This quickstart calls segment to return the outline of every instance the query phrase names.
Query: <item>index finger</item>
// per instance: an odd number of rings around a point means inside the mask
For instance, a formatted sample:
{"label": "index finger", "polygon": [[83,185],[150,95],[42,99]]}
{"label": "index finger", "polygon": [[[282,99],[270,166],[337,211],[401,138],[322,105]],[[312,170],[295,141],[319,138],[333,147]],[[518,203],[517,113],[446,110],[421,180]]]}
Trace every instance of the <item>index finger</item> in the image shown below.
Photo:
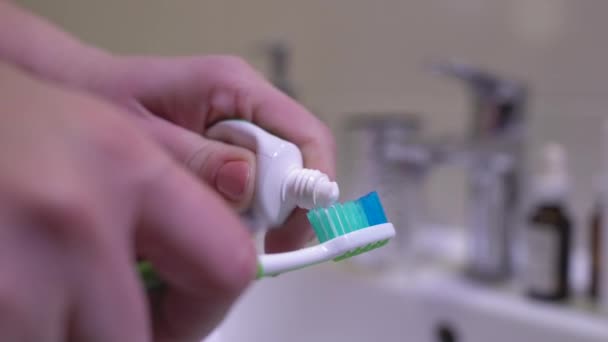
{"label": "index finger", "polygon": [[305,167],[319,170],[327,174],[331,177],[335,177],[335,143],[331,131],[324,123],[298,103],[272,86],[258,89],[260,105],[253,117],[253,122],[264,128],[270,132],[295,144],[299,147],[303,155]]}
{"label": "index finger", "polygon": [[233,70],[219,71],[209,65],[207,82],[214,83],[213,90],[208,98],[209,102],[208,115],[206,119],[207,127],[221,120],[237,117],[251,122],[277,136],[296,144],[300,149],[303,155],[305,167],[319,170],[327,174],[331,177],[335,177],[335,141],[329,128],[318,118],[300,104],[279,90],[245,64],[240,63],[230,63]]}

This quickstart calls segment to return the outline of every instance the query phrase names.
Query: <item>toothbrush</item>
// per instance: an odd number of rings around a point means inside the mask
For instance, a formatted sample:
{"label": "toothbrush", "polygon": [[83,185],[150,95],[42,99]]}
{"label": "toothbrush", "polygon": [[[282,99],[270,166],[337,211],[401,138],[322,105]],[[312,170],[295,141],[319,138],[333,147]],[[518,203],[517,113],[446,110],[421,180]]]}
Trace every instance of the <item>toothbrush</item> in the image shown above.
{"label": "toothbrush", "polygon": [[[372,192],[356,200],[340,204],[335,204],[328,208],[317,208],[309,211],[307,217],[313,228],[320,244],[290,252],[270,254],[262,254],[258,256],[258,267],[256,279],[276,275],[331,260],[340,261],[369,251],[384,246],[395,234],[395,230],[392,224],[387,220],[377,192]],[[163,287],[162,281],[156,276],[149,262],[138,262],[139,273],[149,291]]]}
{"label": "toothbrush", "polygon": [[328,208],[318,208],[310,210],[307,215],[320,244],[290,252],[271,254],[264,254],[259,256],[257,278],[272,276],[330,260],[339,261],[358,255],[383,246],[395,235],[395,230],[392,224],[388,222],[377,192],[372,192],[358,199],[341,204],[335,204]]}

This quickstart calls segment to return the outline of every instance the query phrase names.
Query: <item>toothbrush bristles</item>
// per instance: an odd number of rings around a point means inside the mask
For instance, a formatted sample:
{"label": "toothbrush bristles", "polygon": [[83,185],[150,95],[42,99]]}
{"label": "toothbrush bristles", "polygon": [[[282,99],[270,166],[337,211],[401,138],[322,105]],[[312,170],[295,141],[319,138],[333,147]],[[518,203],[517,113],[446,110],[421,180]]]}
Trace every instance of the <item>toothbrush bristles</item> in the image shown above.
{"label": "toothbrush bristles", "polygon": [[[386,217],[377,193],[373,192],[356,200],[340,204],[338,203],[328,208],[319,208],[311,210],[307,215],[310,222],[320,243],[351,233],[358,230],[367,228],[378,224],[387,223]],[[390,240],[380,240],[351,250],[342,255],[335,258],[336,262],[383,246]]]}

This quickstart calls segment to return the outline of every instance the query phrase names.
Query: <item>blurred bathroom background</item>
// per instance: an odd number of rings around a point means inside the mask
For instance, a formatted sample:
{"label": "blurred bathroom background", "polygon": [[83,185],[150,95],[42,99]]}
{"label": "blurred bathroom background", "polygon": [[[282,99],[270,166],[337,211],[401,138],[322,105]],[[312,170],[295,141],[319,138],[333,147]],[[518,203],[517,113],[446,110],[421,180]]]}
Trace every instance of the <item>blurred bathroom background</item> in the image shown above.
{"label": "blurred bathroom background", "polygon": [[[525,84],[527,90],[525,142],[525,175],[531,175],[538,167],[538,150],[545,142],[556,141],[564,145],[572,180],[571,207],[573,222],[572,251],[587,251],[589,239],[588,218],[598,188],[597,181],[605,153],[601,147],[603,122],[608,118],[608,46],[606,42],[608,2],[564,0],[465,0],[289,1],[269,0],[247,1],[221,0],[103,0],[20,0],[21,3],[87,41],[118,53],[180,55],[205,54],[237,54],[274,80],[284,67],[287,71],[287,86],[295,96],[333,129],[338,139],[339,179],[345,194],[356,197],[361,180],[358,171],[374,162],[356,155],[364,138],[352,138],[353,127],[381,114],[411,122],[411,134],[424,153],[433,146],[445,146],[469,135],[473,106],[470,92],[460,83],[432,72],[431,64],[446,61],[464,63]],[[501,341],[495,334],[522,341],[608,341],[608,332],[593,322],[603,322],[608,330],[608,317],[589,309],[564,305],[536,306],[521,295],[503,301],[519,301],[518,315],[543,317],[528,335],[508,335],[520,330],[515,322],[507,328],[492,320],[460,328],[454,323],[465,310],[456,304],[442,308],[442,318],[412,327],[412,331],[426,326],[434,332],[407,333],[399,329],[410,325],[406,318],[417,314],[410,307],[398,321],[391,313],[385,324],[369,323],[372,333],[355,338],[313,320],[303,321],[295,314],[290,331],[320,329],[321,341],[368,341],[375,336],[386,341]],[[428,225],[445,227],[446,236],[465,229],[470,223],[470,204],[467,180],[470,171],[459,162],[431,161],[416,174],[387,170],[382,181],[390,181],[389,187],[396,189],[386,206],[399,213],[400,200],[408,204],[407,212],[416,212],[416,229]],[[244,300],[261,305],[274,301],[270,293],[290,297],[314,288],[328,305],[343,306],[336,314],[350,317],[344,311],[390,310],[370,303],[385,301],[393,310],[401,310],[396,299],[386,299],[385,285],[354,285],[352,270],[354,262],[344,266],[321,266],[276,280],[270,285],[257,284]],[[260,325],[265,334],[247,331],[251,341],[282,341]],[[483,305],[504,302],[492,297],[495,286],[481,287]],[[573,331],[544,335],[564,322],[573,322]],[[301,311],[305,309],[275,305],[263,305],[269,310]],[[227,328],[238,329],[238,319],[248,320],[238,312]],[[273,64],[272,58],[287,58],[283,67]],[[404,262],[401,277],[407,279],[408,262]],[[396,250],[408,244],[408,240],[391,247]],[[485,332],[466,332],[482,325]],[[362,284],[374,282],[358,274]],[[479,296],[477,290],[458,294]],[[281,282],[294,285],[282,291]],[[309,339],[295,337],[283,340],[304,341]],[[280,314],[262,313],[278,320]],[[354,306],[356,299],[369,308]],[[396,251],[398,269],[402,251]],[[246,303],[236,310],[251,310]],[[376,311],[369,322],[383,315]],[[320,274],[327,284],[318,283]],[[352,294],[353,302],[343,299]]]}

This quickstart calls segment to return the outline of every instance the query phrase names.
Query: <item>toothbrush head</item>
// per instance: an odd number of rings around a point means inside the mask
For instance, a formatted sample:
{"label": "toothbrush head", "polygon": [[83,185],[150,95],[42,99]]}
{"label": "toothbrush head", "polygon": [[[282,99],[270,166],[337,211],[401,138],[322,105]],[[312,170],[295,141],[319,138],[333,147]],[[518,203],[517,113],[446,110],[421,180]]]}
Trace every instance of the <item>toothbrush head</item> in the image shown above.
{"label": "toothbrush head", "polygon": [[347,202],[342,204],[338,203],[328,208],[317,208],[309,211],[307,216],[318,239],[321,244],[340,238],[343,242],[341,248],[346,250],[338,256],[334,257],[334,261],[339,261],[386,245],[394,233],[394,228],[388,222],[377,192],[372,192],[354,201]]}

